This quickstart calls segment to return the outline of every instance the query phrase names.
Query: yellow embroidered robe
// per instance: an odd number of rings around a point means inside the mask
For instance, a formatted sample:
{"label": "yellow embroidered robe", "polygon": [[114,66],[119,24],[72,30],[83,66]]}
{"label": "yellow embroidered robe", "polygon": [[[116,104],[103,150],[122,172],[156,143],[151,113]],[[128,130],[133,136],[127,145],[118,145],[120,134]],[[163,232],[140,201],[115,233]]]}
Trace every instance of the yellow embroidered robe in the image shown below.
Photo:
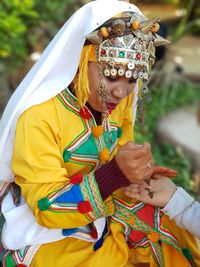
{"label": "yellow embroidered robe", "polygon": [[[132,96],[125,98],[109,117],[112,129],[112,143],[106,133],[97,139],[93,135],[91,129],[95,124],[93,117],[85,119],[80,114],[80,109],[74,96],[67,89],[56,97],[42,104],[32,107],[23,113],[19,119],[17,124],[12,167],[15,174],[15,181],[21,188],[22,194],[32,211],[38,223],[48,228],[58,228],[65,229],[67,233],[63,240],[41,245],[31,263],[31,267],[61,267],[65,266],[72,267],[94,267],[107,266],[111,267],[136,266],[161,266],[170,267],[178,265],[184,267],[191,265],[181,251],[184,248],[189,248],[192,252],[196,266],[200,266],[200,255],[193,237],[186,231],[180,229],[164,215],[160,214],[159,210],[124,196],[120,189],[103,202],[96,182],[93,171],[99,164],[98,154],[106,144],[110,152],[110,159],[115,155],[118,147],[133,139],[132,110]],[[102,244],[98,245],[92,233],[94,229],[92,222],[99,217],[107,217],[107,230],[102,238]],[[90,224],[92,231],[84,234],[94,238],[94,242],[74,238],[70,231],[71,230],[81,234],[80,227]]]}

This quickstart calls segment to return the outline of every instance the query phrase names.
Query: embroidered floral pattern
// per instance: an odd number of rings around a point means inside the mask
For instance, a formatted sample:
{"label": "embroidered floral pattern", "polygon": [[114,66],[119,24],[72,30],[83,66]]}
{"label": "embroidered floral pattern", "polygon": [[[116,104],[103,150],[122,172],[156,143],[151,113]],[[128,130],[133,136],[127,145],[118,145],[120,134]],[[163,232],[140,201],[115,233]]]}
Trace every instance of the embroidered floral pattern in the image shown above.
{"label": "embroidered floral pattern", "polygon": [[161,213],[159,209],[141,202],[139,203],[128,203],[123,200],[115,195],[113,198],[113,200],[115,207],[115,212],[111,219],[111,220],[119,222],[124,226],[124,234],[125,234],[130,248],[150,247],[151,254],[155,261],[158,267],[164,267],[164,262],[163,258],[162,249],[160,243],[164,242],[169,245],[176,249],[179,253],[183,255],[180,245],[172,233],[162,226],[160,218],[161,218]]}

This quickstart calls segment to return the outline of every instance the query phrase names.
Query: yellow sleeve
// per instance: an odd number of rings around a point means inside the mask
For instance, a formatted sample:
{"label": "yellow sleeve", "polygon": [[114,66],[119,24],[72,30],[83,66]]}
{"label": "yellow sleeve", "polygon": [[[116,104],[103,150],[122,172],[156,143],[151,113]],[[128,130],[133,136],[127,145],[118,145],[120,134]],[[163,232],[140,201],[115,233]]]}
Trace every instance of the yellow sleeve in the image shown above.
{"label": "yellow sleeve", "polygon": [[68,172],[64,165],[61,146],[61,129],[59,120],[52,100],[29,109],[21,115],[17,123],[12,163],[12,168],[15,175],[15,181],[21,188],[23,197],[32,211],[38,223],[48,228],[73,228],[86,225],[97,218],[107,216],[113,213],[114,209],[111,197],[103,202],[101,195],[95,180],[94,173],[92,172],[81,177],[69,177]]}

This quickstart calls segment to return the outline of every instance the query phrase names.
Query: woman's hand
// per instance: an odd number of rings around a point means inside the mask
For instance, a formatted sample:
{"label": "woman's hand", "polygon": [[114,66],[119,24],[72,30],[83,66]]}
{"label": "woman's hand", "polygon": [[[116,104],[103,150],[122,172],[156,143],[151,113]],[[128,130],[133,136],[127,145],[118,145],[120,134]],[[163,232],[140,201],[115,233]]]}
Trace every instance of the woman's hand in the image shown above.
{"label": "woman's hand", "polygon": [[[126,187],[123,189],[125,194],[126,195],[132,198],[135,198],[140,201],[156,206],[162,207],[166,206],[169,201],[175,192],[176,190],[176,186],[171,180],[166,177],[161,176],[157,175],[156,178],[158,179],[151,179],[148,183],[144,181],[141,182],[143,183],[137,184],[131,184],[130,186]],[[149,193],[149,191],[153,192],[153,198]]]}
{"label": "woman's hand", "polygon": [[154,171],[153,167],[154,163],[153,159],[152,158],[151,147],[147,142],[143,145],[139,145],[132,142],[128,142],[128,143],[122,146],[118,151],[115,157],[115,159],[119,167],[124,174],[129,180],[132,183],[137,183],[149,178],[153,175]]}
{"label": "woman's hand", "polygon": [[176,177],[178,173],[176,170],[168,168],[169,167],[155,166],[153,168],[153,174],[151,178],[155,178],[157,174],[158,175],[165,176],[165,177],[172,178]]}

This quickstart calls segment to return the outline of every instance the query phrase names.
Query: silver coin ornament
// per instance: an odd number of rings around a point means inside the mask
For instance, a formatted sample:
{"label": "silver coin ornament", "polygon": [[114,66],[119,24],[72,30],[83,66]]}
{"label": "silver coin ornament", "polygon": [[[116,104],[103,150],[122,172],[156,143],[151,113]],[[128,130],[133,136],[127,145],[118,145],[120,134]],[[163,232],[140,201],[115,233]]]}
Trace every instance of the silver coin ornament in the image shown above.
{"label": "silver coin ornament", "polygon": [[128,68],[129,70],[133,70],[135,67],[135,66],[134,62],[129,62],[128,64]]}
{"label": "silver coin ornament", "polygon": [[110,72],[111,73],[109,69],[107,68],[105,69],[104,70],[104,76],[106,77],[110,76]]}
{"label": "silver coin ornament", "polygon": [[109,63],[109,65],[113,68],[115,66],[115,62],[110,60]]}
{"label": "silver coin ornament", "polygon": [[118,75],[120,76],[124,76],[125,74],[125,69],[121,68],[118,70]]}
{"label": "silver coin ornament", "polygon": [[136,79],[138,78],[138,74],[136,70],[133,74],[133,78]]}
{"label": "silver coin ornament", "polygon": [[113,67],[110,71],[111,76],[116,77],[117,75],[117,70],[114,68]]}
{"label": "silver coin ornament", "polygon": [[127,70],[125,74],[126,79],[127,78],[131,78],[132,76],[133,75],[131,70]]}
{"label": "silver coin ornament", "polygon": [[148,73],[144,73],[144,79],[147,80],[148,80],[149,76],[148,78]]}
{"label": "silver coin ornament", "polygon": [[144,77],[144,73],[143,72],[139,72],[138,77],[141,79],[145,78]]}

